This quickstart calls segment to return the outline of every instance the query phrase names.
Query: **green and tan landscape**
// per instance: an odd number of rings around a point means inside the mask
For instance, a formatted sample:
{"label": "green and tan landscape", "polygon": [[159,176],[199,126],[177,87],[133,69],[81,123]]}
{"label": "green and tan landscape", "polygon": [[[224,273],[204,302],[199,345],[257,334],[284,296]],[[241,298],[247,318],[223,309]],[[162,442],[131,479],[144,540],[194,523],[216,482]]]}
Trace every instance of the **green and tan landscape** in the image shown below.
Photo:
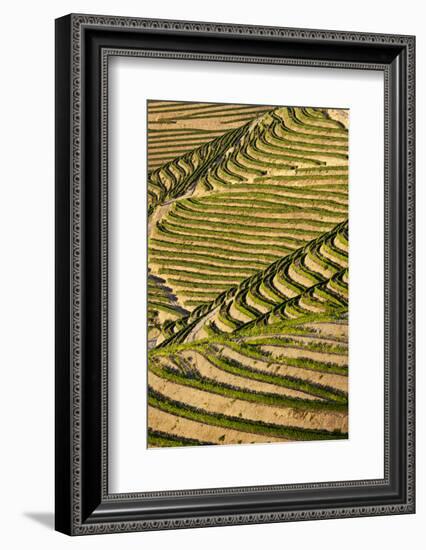
{"label": "green and tan landscape", "polygon": [[279,442],[306,440],[347,439],[348,433],[348,110],[336,109],[180,102],[149,100],[148,105],[148,447]]}

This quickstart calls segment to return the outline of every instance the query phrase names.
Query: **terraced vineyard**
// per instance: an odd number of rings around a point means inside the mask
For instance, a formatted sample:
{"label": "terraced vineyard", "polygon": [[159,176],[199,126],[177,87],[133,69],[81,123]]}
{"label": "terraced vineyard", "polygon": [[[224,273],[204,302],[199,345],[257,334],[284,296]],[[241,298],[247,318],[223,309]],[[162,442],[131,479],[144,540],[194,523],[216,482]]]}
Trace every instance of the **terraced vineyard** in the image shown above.
{"label": "terraced vineyard", "polygon": [[[148,309],[149,367],[148,445],[153,447],[164,446],[268,442],[348,438],[348,345],[347,326],[348,300],[348,111],[311,108],[158,102],[148,102],[150,172],[148,179],[149,243]],[[184,140],[179,130],[191,129]]]}
{"label": "terraced vineyard", "polygon": [[221,135],[226,131],[240,126],[245,122],[253,119],[253,115],[261,114],[267,111],[272,107],[264,106],[238,105],[228,105],[209,103],[165,101],[148,101],[148,167],[150,171],[180,156]]}

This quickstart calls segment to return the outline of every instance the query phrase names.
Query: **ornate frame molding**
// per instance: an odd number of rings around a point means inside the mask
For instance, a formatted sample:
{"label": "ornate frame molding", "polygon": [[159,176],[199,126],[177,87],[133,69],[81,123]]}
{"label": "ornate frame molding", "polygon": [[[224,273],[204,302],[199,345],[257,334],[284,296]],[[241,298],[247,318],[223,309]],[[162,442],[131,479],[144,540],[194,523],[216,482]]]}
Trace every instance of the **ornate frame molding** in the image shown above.
{"label": "ornate frame molding", "polygon": [[[66,251],[57,251],[59,290],[57,301],[60,309],[66,299],[70,305],[68,313],[57,310],[57,329],[60,333],[56,365],[57,381],[57,425],[63,430],[68,420],[69,428],[64,435],[57,432],[57,529],[73,535],[224,525],[414,513],[414,230],[415,78],[414,37],[299,29],[85,15],[71,15],[57,21],[57,194],[65,194],[57,205],[57,216],[68,213],[69,226],[57,220],[57,243],[62,247],[68,238]],[[108,159],[107,127],[108,119],[108,58],[116,55],[252,63],[261,63],[377,70],[385,72],[385,300],[390,305],[392,285],[401,284],[405,339],[399,354],[404,363],[397,372],[404,377],[405,391],[401,404],[405,410],[406,468],[399,473],[405,478],[403,501],[369,505],[307,506],[306,510],[288,509],[269,511],[235,512],[152,518],[141,511],[132,518],[122,511],[129,506],[135,508],[143,499],[231,495],[242,497],[259,492],[299,492],[323,489],[328,490],[384,487],[390,485],[391,467],[391,411],[395,395],[390,389],[391,344],[390,340],[391,306],[385,308],[385,476],[383,480],[347,481],[343,482],[152,493],[108,494],[107,451],[108,355],[107,351],[108,281],[107,229]],[[87,484],[84,450],[87,455],[84,427],[87,416],[84,406],[87,396],[85,370],[85,334],[87,259],[86,231],[93,230],[87,220],[85,197],[87,181],[86,152],[88,141],[85,135],[89,94],[87,68],[89,47],[88,32],[108,30],[118,34],[153,36],[164,33],[175,36],[231,37],[236,40],[257,38],[276,43],[322,44],[331,51],[334,47],[367,45],[378,51],[395,52],[395,58],[402,56],[397,66],[393,60],[383,62],[309,58],[180,51],[103,44],[99,46],[100,116],[99,122],[100,204],[100,312],[99,316],[100,348],[100,408],[97,422],[100,436],[99,465],[99,478],[95,485],[99,493]],[[394,102],[400,100],[407,107],[404,136],[395,136]],[[397,207],[403,211],[398,226],[401,249],[396,250],[390,227],[395,220]],[[396,253],[406,280],[392,280],[391,268]],[[401,204],[395,204],[391,189],[396,170],[400,178]],[[390,149],[400,151],[396,166]],[[64,388],[69,392],[69,401],[63,402]],[[66,490],[58,486],[67,483]]]}

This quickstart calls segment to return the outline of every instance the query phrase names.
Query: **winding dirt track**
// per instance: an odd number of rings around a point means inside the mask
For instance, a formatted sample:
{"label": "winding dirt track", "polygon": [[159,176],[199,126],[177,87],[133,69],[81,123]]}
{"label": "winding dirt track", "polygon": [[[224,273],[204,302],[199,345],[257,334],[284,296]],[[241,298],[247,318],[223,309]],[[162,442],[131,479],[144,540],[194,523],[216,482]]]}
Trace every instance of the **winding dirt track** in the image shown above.
{"label": "winding dirt track", "polygon": [[313,411],[265,405],[228,397],[181,385],[161,378],[149,371],[148,378],[149,385],[156,391],[166,397],[212,413],[217,413],[250,420],[276,424],[286,427],[302,428],[347,432],[348,426],[348,420],[346,412],[328,411]]}
{"label": "winding dirt track", "polygon": [[[339,390],[347,392],[348,388],[348,377],[344,375],[327,373],[276,363],[271,363],[264,361],[253,359],[251,363],[252,367],[269,374],[277,374],[283,376],[288,376],[330,387]],[[247,357],[234,350],[223,345],[220,349],[223,356],[237,361],[243,363],[247,361]]]}
{"label": "winding dirt track", "polygon": [[261,347],[266,352],[270,353],[273,358],[279,357],[286,358],[299,358],[301,357],[325,363],[330,363],[341,366],[347,366],[347,354],[342,354],[330,353],[319,351],[313,351],[305,348],[291,347],[288,345],[283,346],[275,345],[265,345]]}
{"label": "winding dirt track", "polygon": [[215,426],[198,422],[173,415],[155,408],[149,406],[148,413],[148,422],[151,429],[168,433],[178,436],[188,438],[193,438],[206,443],[239,444],[279,442],[289,441],[288,439],[249,433],[219,426]]}
{"label": "winding dirt track", "polygon": [[218,368],[211,363],[203,356],[195,352],[182,352],[182,356],[187,358],[191,357],[195,359],[195,366],[200,374],[204,377],[210,379],[239,388],[247,390],[303,399],[318,401],[323,401],[323,399],[301,391],[288,388],[274,384],[260,381],[232,374]]}

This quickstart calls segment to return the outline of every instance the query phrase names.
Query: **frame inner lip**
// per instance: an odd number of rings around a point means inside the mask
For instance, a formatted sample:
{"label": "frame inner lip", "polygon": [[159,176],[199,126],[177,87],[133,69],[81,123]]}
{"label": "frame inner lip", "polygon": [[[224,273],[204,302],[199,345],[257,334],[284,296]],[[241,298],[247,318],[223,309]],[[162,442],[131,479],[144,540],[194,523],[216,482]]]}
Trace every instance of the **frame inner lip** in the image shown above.
{"label": "frame inner lip", "polygon": [[[370,487],[381,488],[388,487],[391,482],[390,477],[390,463],[388,455],[384,451],[384,477],[370,480],[345,480],[329,482],[323,482],[280,484],[264,486],[249,486],[221,488],[187,489],[156,491],[138,491],[130,493],[110,493],[108,487],[108,456],[103,456],[104,470],[103,502],[108,503],[114,500],[130,499],[134,501],[155,498],[196,498],[200,496],[210,496],[249,495],[254,491],[282,492],[283,496],[294,489],[298,490],[317,489],[323,491],[327,489],[363,489],[367,483]],[[182,52],[177,53],[143,49],[139,48],[122,48],[102,46],[101,53],[102,80],[104,84],[102,99],[104,103],[104,109],[108,110],[108,74],[109,66],[108,62],[110,57],[128,57],[157,58],[219,61],[231,58],[232,62],[241,63],[245,62],[241,56],[204,53]],[[362,62],[335,62],[331,61],[326,65],[335,68],[374,70],[383,71],[385,80],[385,85],[390,76],[389,64],[379,63],[366,64]],[[323,67],[322,63],[312,60],[302,60],[290,58],[275,58],[271,59],[260,56],[250,56],[248,62],[252,63],[254,59],[261,61],[267,59],[270,64],[297,65],[301,64],[308,67]],[[101,132],[105,137],[101,143],[104,159],[108,159],[108,133],[106,128]],[[384,432],[385,448],[389,443],[388,427],[385,414]],[[106,165],[104,171],[104,186],[108,185],[108,171]],[[105,431],[107,431],[108,402],[102,404],[106,411]],[[104,245],[106,251],[104,257],[107,258],[108,243],[106,238]],[[107,271],[104,267],[105,279],[105,285],[107,285]],[[101,121],[102,126],[107,121],[107,117],[103,117]],[[387,225],[385,222],[385,242],[386,238]],[[106,371],[105,377],[109,376]]]}

